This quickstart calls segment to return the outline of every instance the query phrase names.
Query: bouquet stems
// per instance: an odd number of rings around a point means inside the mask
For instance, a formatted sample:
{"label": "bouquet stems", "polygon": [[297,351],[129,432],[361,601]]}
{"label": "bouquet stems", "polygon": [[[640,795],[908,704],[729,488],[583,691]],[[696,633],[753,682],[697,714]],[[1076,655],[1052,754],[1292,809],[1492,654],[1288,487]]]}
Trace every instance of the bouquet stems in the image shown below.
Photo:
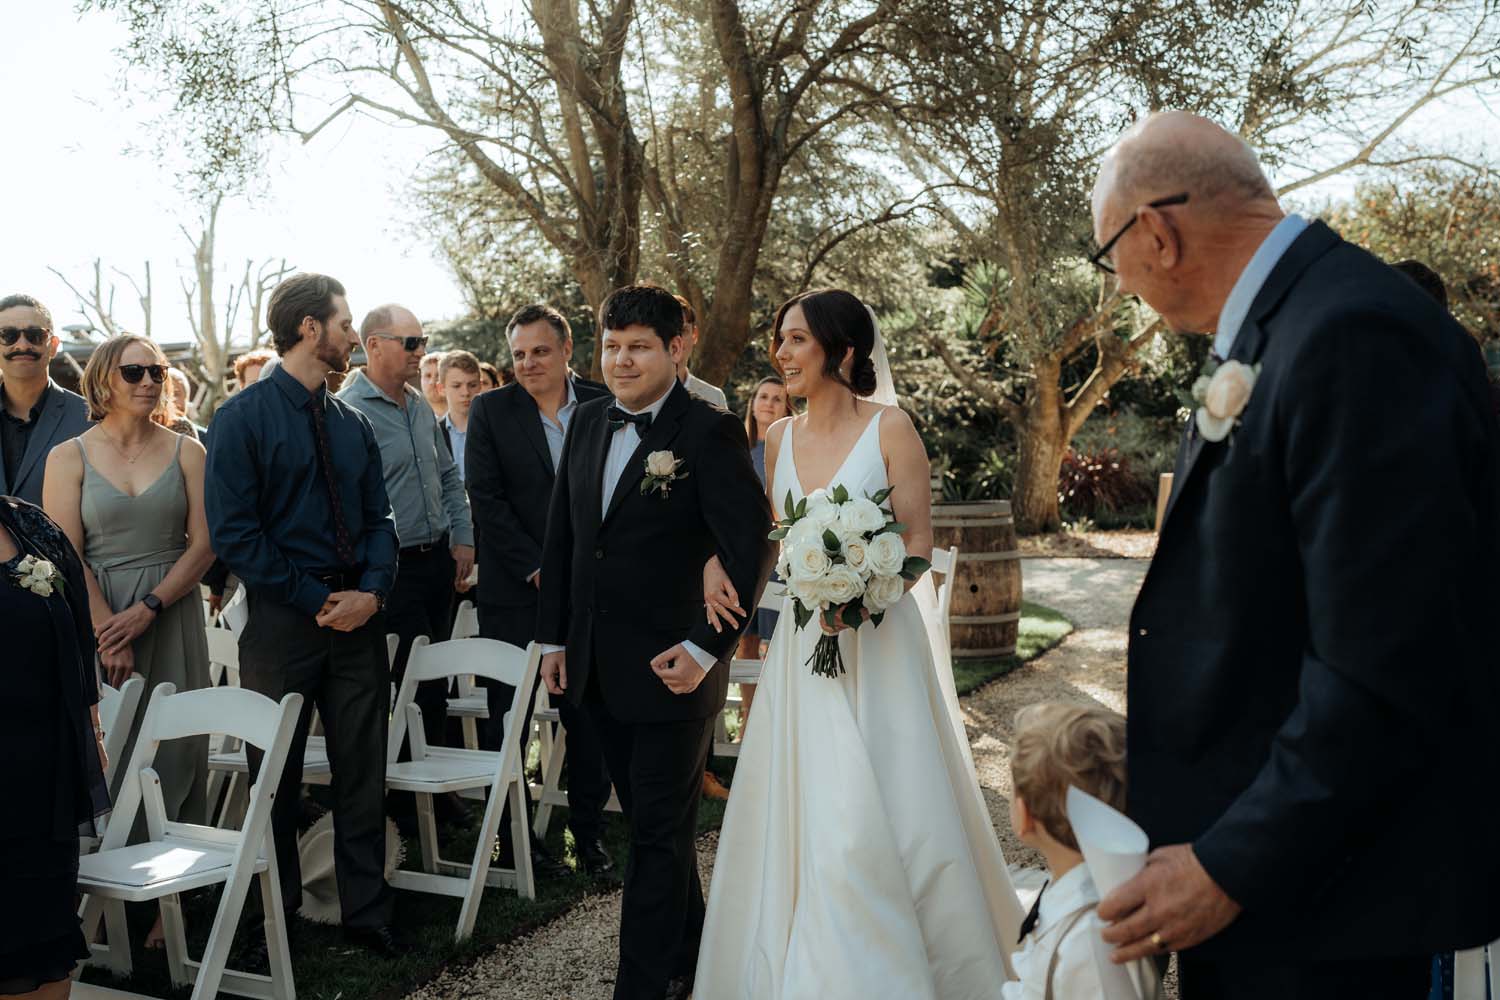
{"label": "bouquet stems", "polygon": [[834,678],[845,672],[838,636],[825,634],[820,638],[806,663],[811,665],[813,675]]}

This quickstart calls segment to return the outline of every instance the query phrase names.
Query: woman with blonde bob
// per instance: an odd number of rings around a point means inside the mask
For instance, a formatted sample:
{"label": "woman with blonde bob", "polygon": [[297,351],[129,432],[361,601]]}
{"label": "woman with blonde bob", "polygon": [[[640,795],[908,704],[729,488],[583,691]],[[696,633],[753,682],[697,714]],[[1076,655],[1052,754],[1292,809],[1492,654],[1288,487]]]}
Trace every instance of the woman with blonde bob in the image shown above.
{"label": "woman with blonde bob", "polygon": [[[96,424],[79,437],[55,447],[47,458],[42,505],[83,557],[84,577],[102,671],[111,686],[119,686],[135,672],[145,677],[148,690],[169,681],[180,691],[209,687],[207,646],[198,582],[212,561],[203,500],[205,450],[194,438],[173,432],[152,420],[161,407],[168,367],[165,357],[150,339],[129,334],[110,338],[97,347],[84,370],[82,390]],[[177,740],[163,745],[156,758],[168,819],[202,823],[205,816],[206,744],[201,740]],[[142,698],[123,755],[129,759],[149,698]],[[160,923],[146,943],[160,943]],[[127,769],[117,771],[116,785]]]}

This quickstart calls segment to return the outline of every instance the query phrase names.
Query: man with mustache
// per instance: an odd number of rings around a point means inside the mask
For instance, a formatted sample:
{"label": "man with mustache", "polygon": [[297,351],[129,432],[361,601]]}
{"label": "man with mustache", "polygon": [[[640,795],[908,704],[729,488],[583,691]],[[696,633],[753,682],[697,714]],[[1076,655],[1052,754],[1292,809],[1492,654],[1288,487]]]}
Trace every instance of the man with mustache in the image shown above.
{"label": "man with mustache", "polygon": [[80,396],[55,384],[48,375],[49,365],[60,343],[54,334],[51,313],[39,300],[23,293],[0,297],[0,454],[0,495],[13,495],[39,506],[46,456],[55,445],[80,435],[89,427],[87,404]]}

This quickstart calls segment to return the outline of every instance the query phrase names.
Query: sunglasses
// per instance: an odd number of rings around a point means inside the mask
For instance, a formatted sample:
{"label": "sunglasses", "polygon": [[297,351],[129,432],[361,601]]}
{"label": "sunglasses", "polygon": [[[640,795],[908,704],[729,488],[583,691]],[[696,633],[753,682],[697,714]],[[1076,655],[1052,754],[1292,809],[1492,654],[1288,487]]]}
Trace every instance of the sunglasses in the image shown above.
{"label": "sunglasses", "polygon": [[20,338],[24,337],[31,345],[40,346],[46,344],[51,334],[51,330],[40,327],[27,327],[23,328],[11,327],[0,328],[0,345],[9,346],[16,344]]}
{"label": "sunglasses", "polygon": [[429,338],[425,336],[412,336],[402,337],[390,334],[381,333],[370,335],[380,339],[386,339],[398,342],[406,352],[412,352],[426,347]]}
{"label": "sunglasses", "polygon": [[[1139,219],[1139,209],[1127,222],[1088,259],[1090,263],[1105,273],[1116,274],[1116,269],[1105,258],[1115,245]],[[1145,207],[1154,209],[1186,203],[1189,199],[1187,192],[1162,198],[1148,203]]]}
{"label": "sunglasses", "polygon": [[162,364],[143,365],[137,364],[124,364],[117,366],[122,378],[129,384],[139,384],[148,372],[153,382],[157,384],[162,384],[167,376],[167,366]]}

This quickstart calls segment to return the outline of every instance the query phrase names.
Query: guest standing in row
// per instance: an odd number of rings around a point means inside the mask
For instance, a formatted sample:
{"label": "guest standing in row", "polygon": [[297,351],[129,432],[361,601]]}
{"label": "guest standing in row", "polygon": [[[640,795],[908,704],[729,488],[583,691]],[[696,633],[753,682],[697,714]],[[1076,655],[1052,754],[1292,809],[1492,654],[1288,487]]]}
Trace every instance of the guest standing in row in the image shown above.
{"label": "guest standing in row", "polygon": [[88,407],[82,398],[51,381],[48,367],[60,344],[53,332],[52,315],[42,303],[29,295],[15,294],[0,298],[0,454],[0,495],[12,495],[38,505],[42,502],[43,477],[46,457],[54,445],[79,435],[88,427]]}
{"label": "guest standing in row", "polygon": [[[605,387],[574,376],[568,365],[573,349],[570,326],[563,314],[543,304],[521,308],[510,320],[507,335],[519,382],[482,395],[473,403],[466,457],[466,481],[473,504],[483,573],[477,609],[481,635],[524,648],[535,636],[542,552],[549,502],[566,433],[579,403],[607,395]],[[611,785],[592,720],[581,710],[560,697],[555,700],[567,738],[569,822],[579,860],[588,874],[605,874],[614,866],[600,839],[603,811]],[[488,684],[490,713],[486,747],[499,749],[502,717],[514,694],[510,686]],[[502,852],[509,856],[508,825],[501,823]],[[556,868],[543,859],[537,868]]]}
{"label": "guest standing in row", "polygon": [[465,470],[465,451],[472,402],[482,391],[482,369],[477,359],[467,351],[456,350],[445,353],[439,366],[439,375],[448,411],[440,422],[443,436],[462,482]]}
{"label": "guest standing in row", "polygon": [[481,372],[481,392],[486,392],[499,387],[503,384],[500,370],[493,363],[480,361],[479,365]]}
{"label": "guest standing in row", "polygon": [[259,348],[247,352],[236,359],[233,365],[233,371],[236,382],[235,391],[240,391],[257,381],[264,366],[276,356],[272,351],[263,348]]}
{"label": "guest standing in row", "polygon": [[[401,639],[392,668],[396,685],[401,683],[413,641],[422,635],[437,643],[450,637],[455,585],[467,579],[474,563],[473,530],[462,478],[445,443],[438,419],[409,380],[418,374],[427,341],[417,316],[399,305],[383,305],[369,312],[360,326],[368,363],[350,379],[337,398],[367,418],[378,445],[386,492],[394,512],[400,548],[398,574],[385,606],[388,629]],[[447,708],[446,684],[438,681],[421,684],[416,697],[423,716],[426,739],[430,745],[443,745]]]}
{"label": "guest standing in row", "polygon": [[[84,370],[82,387],[95,425],[76,439],[56,447],[48,458],[43,506],[84,559],[84,576],[102,669],[110,685],[119,687],[135,673],[143,677],[148,691],[167,681],[183,692],[209,687],[208,654],[198,582],[213,560],[204,510],[205,451],[193,435],[174,432],[152,419],[162,413],[168,368],[165,357],[151,339],[129,334],[110,338],[95,349]],[[201,823],[206,819],[207,739],[199,737],[165,742],[155,758],[167,817],[174,821]],[[131,721],[124,754],[130,757],[150,699],[142,698]],[[147,948],[162,946],[161,917],[146,939]],[[146,839],[143,816],[132,833],[132,840]],[[123,767],[111,792],[117,795]]]}
{"label": "guest standing in row", "polygon": [[438,419],[446,415],[446,403],[443,396],[439,371],[442,354],[438,352],[423,356],[420,365],[420,382],[422,395],[429,405]]}
{"label": "guest standing in row", "polygon": [[685,350],[677,366],[678,379],[688,390],[690,394],[722,408],[727,408],[727,400],[723,390],[692,374],[689,369],[689,364],[699,339],[699,328],[694,308],[685,297],[678,295],[674,297],[681,307],[683,315],[683,333]]}
{"label": "guest standing in row", "polygon": [[[304,694],[304,706],[277,792],[272,818],[283,906],[294,911],[301,901],[301,876],[296,836],[307,726],[314,704],[324,722],[333,777],[336,870],[344,929],[352,939],[388,957],[405,951],[392,932],[393,896],[385,880],[384,767],[390,705],[383,608],[396,577],[398,544],[375,437],[365,416],[326,392],[325,377],[330,370],[345,370],[357,340],[343,286],[330,277],[309,273],[285,279],[271,294],[267,318],[281,362],[270,374],[227,401],[216,414],[207,467],[207,511],[214,547],[248,591],[248,620],[239,640],[242,685],[278,700],[291,690]],[[259,772],[260,754],[251,754],[252,772]]]}
{"label": "guest standing in row", "polygon": [[0,760],[12,765],[0,768],[0,798],[7,811],[0,846],[0,996],[29,995],[41,998],[67,997],[71,970],[89,953],[76,910],[80,829],[93,835],[95,818],[111,808],[105,781],[104,733],[99,722],[93,634],[82,565],[62,530],[36,506],[13,497],[0,498],[0,638],[8,655],[0,658],[0,680],[6,695],[0,699]]}

